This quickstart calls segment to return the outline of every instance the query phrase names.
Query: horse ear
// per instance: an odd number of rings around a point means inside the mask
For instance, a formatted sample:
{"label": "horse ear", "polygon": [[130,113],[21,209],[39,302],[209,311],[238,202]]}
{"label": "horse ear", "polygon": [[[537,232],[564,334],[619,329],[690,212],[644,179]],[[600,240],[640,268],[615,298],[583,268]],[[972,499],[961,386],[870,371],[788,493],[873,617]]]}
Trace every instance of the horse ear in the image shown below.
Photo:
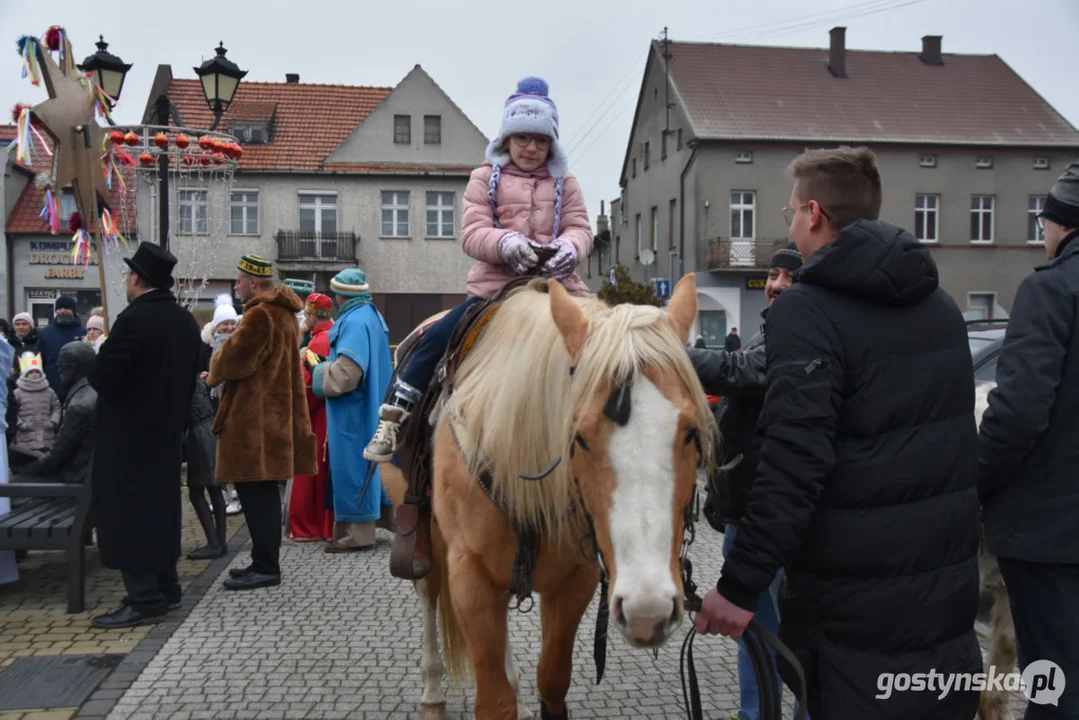
{"label": "horse ear", "polygon": [[697,296],[694,272],[683,276],[676,285],[667,309],[667,320],[683,343],[688,342],[689,332],[697,314]]}
{"label": "horse ear", "polygon": [[566,347],[572,358],[576,361],[580,351],[584,344],[588,327],[588,322],[582,311],[561,283],[553,279],[548,279],[548,291],[553,319],[561,334]]}

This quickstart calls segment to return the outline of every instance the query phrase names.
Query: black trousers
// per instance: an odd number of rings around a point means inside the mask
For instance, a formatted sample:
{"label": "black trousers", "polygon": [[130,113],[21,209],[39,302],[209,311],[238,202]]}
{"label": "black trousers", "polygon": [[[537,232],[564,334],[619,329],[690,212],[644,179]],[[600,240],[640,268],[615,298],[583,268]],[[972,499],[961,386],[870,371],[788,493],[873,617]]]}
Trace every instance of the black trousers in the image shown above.
{"label": "black trousers", "polygon": [[[1000,557],[998,562],[1010,599],[1016,632],[1019,668],[1041,660],[1051,661],[1062,669],[1054,674],[1043,676],[1037,693],[1033,694],[1025,716],[1026,720],[1079,717],[1079,613],[1076,609],[1076,600],[1079,596],[1079,564],[1051,564],[1033,563]],[[1043,704],[1059,693],[1059,705]]]}
{"label": "black trousers", "polygon": [[156,616],[165,614],[168,604],[176,603],[181,600],[182,592],[175,563],[168,570],[157,572],[137,572],[122,571],[122,576],[128,595],[124,602],[139,612],[148,616]]}
{"label": "black trousers", "polygon": [[275,480],[256,482],[239,482],[234,485],[239,498],[253,545],[251,556],[253,569],[256,573],[271,575],[280,575],[279,558],[282,539],[282,505],[279,482]]}

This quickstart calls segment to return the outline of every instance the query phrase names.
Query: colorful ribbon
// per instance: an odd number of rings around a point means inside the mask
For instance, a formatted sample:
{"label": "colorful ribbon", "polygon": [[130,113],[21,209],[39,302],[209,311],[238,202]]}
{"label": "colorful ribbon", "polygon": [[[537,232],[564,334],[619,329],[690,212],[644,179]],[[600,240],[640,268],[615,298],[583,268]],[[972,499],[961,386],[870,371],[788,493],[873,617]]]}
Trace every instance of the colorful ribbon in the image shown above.
{"label": "colorful ribbon", "polygon": [[89,265],[91,257],[91,249],[92,237],[85,229],[81,228],[73,235],[73,240],[74,244],[72,254],[73,264],[80,262],[85,266]]}
{"label": "colorful ribbon", "polygon": [[108,253],[108,246],[111,241],[118,250],[120,243],[127,247],[126,240],[123,235],[119,230],[114,218],[108,208],[103,208],[101,216],[101,234],[105,243],[104,248],[107,255]]}
{"label": "colorful ribbon", "polygon": [[18,51],[23,63],[21,78],[25,78],[29,77],[34,86],[39,86],[40,82],[40,69],[38,65],[38,61],[37,50],[39,42],[37,39],[31,36],[21,36],[17,42]]}
{"label": "colorful ribbon", "polygon": [[55,194],[51,188],[45,188],[45,195],[44,206],[39,216],[49,225],[51,234],[57,235],[59,231],[60,221],[60,216],[58,200]]}

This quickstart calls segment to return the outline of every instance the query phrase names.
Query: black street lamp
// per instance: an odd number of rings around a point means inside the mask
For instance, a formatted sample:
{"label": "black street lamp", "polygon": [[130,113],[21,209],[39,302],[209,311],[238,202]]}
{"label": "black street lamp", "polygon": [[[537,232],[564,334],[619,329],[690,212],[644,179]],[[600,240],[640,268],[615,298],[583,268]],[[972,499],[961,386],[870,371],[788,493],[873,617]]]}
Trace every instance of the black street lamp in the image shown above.
{"label": "black street lamp", "polygon": [[246,75],[247,71],[240,70],[237,65],[225,57],[227,51],[222,41],[216,49],[216,57],[203,63],[200,67],[194,69],[201,82],[205,98],[214,115],[214,120],[209,130],[215,129],[223,113],[231,103],[233,99],[240,80]]}
{"label": "black street lamp", "polygon": [[[80,71],[92,74],[94,84],[101,88],[109,99],[110,108],[114,107],[120,96],[126,75],[132,66],[113,54],[107,52],[108,45],[99,34],[99,40],[96,44],[98,51],[84,60],[82,64],[77,66]],[[108,118],[110,124],[115,124]]]}

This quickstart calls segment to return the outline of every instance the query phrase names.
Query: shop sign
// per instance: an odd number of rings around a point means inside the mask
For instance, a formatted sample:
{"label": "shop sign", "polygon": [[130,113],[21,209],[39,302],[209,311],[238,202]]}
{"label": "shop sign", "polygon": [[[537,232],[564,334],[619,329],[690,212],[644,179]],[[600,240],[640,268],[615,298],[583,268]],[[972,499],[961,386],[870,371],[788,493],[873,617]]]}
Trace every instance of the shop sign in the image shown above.
{"label": "shop sign", "polygon": [[[81,280],[85,277],[86,267],[80,262],[76,262],[72,254],[72,243],[61,241],[31,241],[31,251],[28,264],[34,266],[46,266],[44,273],[44,279],[51,279]],[[97,259],[91,255],[90,265],[97,265]]]}
{"label": "shop sign", "polygon": [[751,290],[764,290],[767,282],[767,278],[750,277],[746,279],[746,289]]}

